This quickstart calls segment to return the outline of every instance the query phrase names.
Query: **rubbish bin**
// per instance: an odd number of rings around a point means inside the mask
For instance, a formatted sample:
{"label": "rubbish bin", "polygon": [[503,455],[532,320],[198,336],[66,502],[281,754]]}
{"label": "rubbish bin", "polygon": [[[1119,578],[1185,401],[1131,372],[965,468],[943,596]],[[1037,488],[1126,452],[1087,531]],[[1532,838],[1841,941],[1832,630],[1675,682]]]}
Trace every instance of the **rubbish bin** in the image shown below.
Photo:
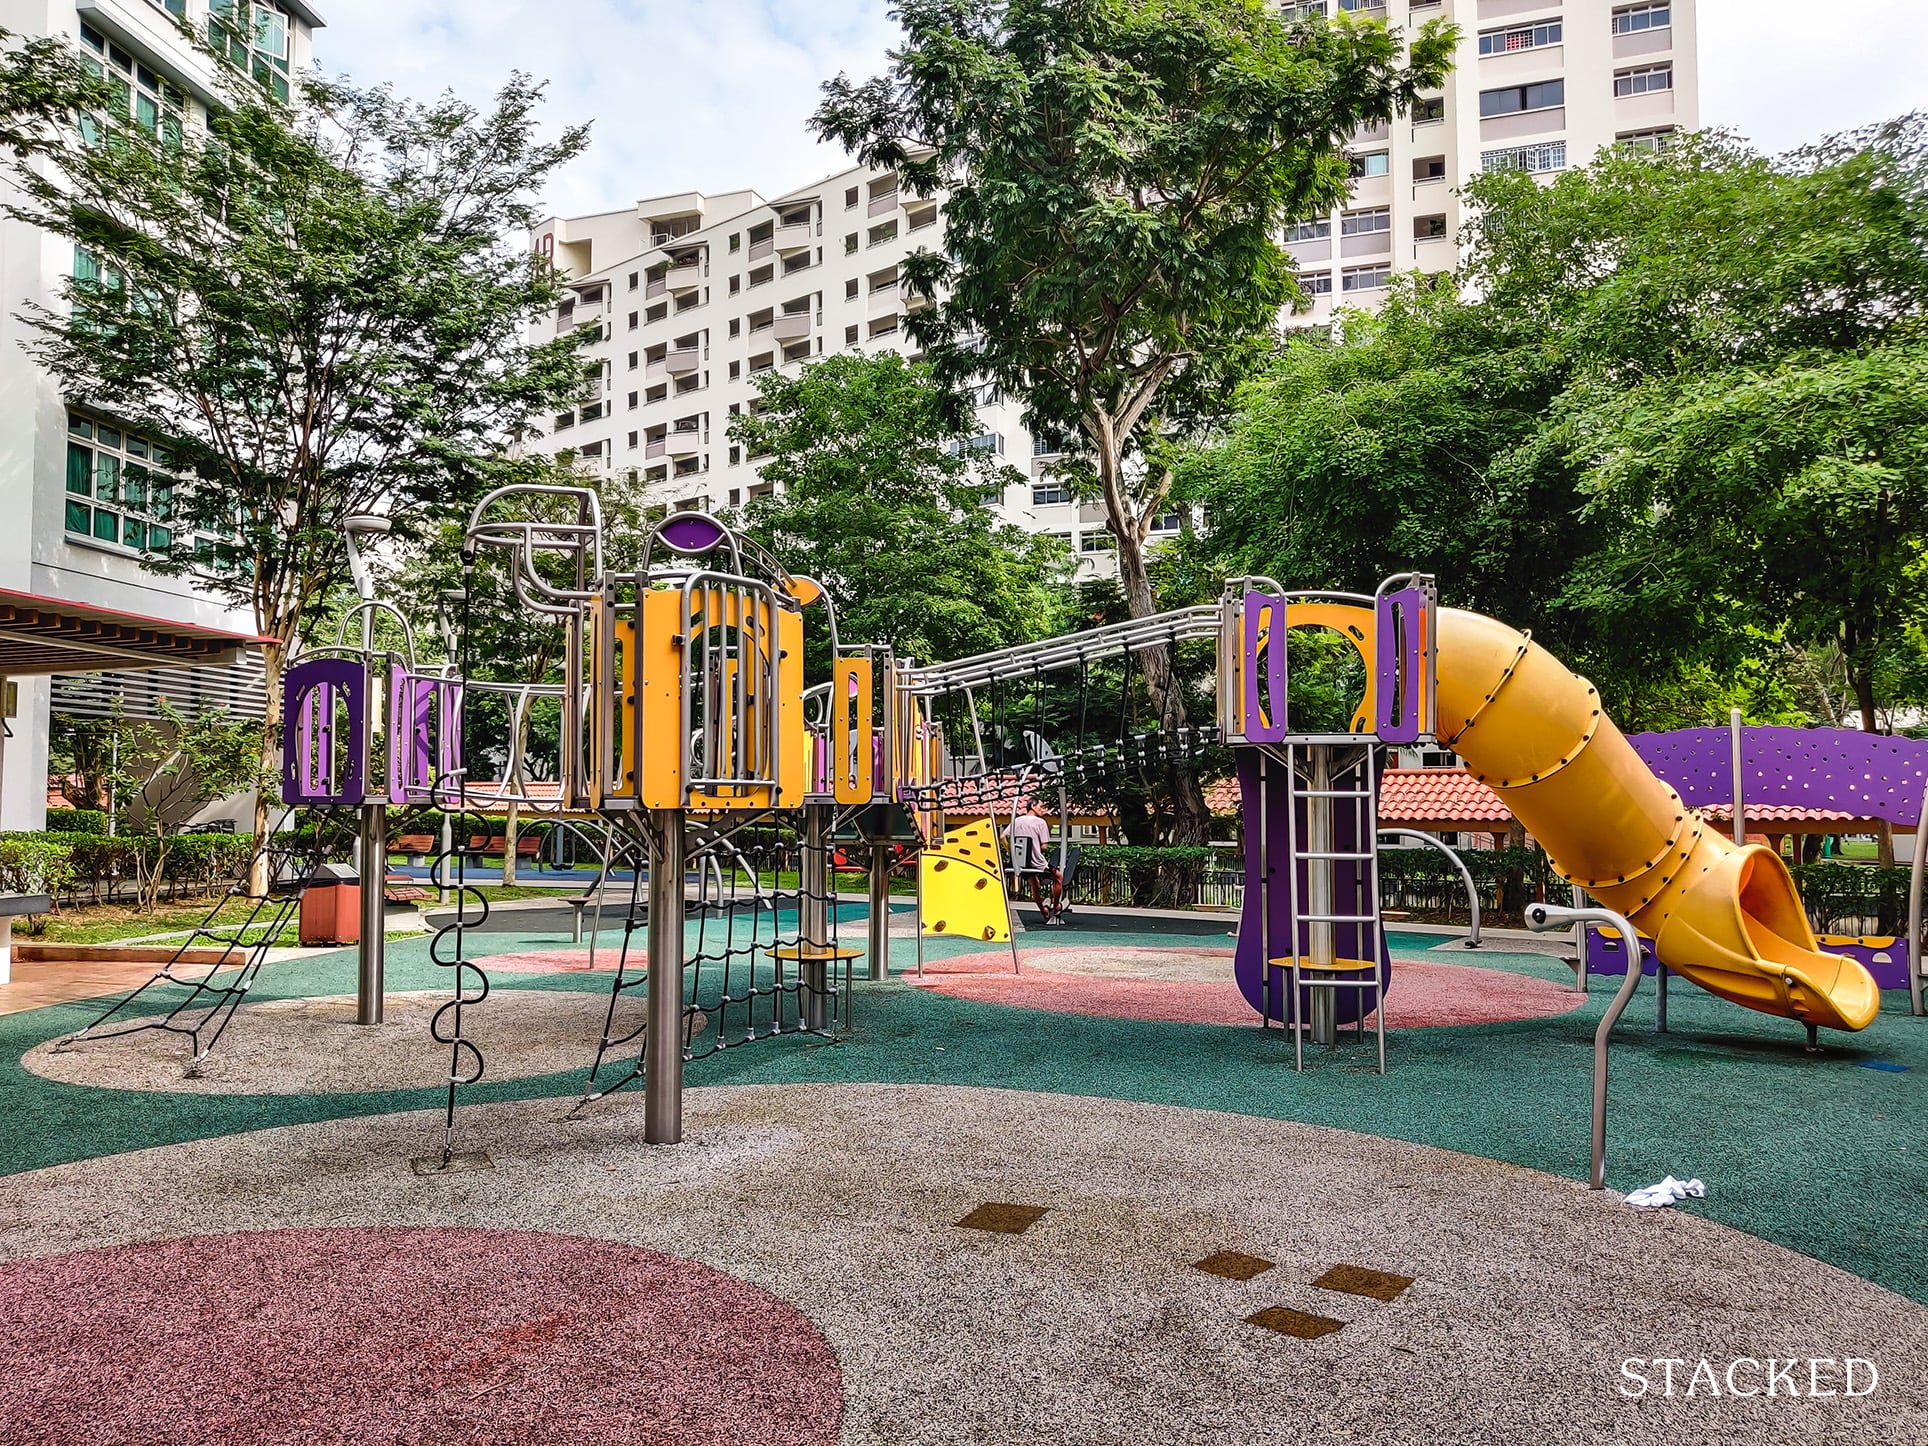
{"label": "rubbish bin", "polygon": [[360,889],[358,871],[350,865],[326,863],[316,868],[303,892],[299,912],[299,941],[303,946],[352,944],[359,941],[360,917]]}

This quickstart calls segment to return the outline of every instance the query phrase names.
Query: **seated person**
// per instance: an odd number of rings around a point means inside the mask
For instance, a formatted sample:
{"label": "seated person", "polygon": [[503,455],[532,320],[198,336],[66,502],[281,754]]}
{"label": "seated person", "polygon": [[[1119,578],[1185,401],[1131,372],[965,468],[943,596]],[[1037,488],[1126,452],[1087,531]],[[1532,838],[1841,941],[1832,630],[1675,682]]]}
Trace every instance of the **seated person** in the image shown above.
{"label": "seated person", "polygon": [[[1050,835],[1048,811],[1042,799],[1033,798],[1013,820],[1005,835],[1011,846],[1013,866],[1021,885],[1028,877],[1034,901],[1045,925],[1062,923],[1062,903],[1063,881],[1061,872],[1050,863],[1049,850]],[[1044,897],[1044,886],[1047,878],[1052,886],[1049,904]]]}

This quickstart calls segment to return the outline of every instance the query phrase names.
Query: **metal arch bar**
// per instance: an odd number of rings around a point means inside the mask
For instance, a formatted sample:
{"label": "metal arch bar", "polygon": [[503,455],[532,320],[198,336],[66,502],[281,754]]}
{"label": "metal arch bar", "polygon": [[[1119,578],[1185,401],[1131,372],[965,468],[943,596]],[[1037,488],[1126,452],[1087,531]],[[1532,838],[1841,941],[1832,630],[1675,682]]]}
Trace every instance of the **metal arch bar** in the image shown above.
{"label": "metal arch bar", "polygon": [[1380,838],[1395,837],[1410,839],[1436,849],[1450,859],[1461,876],[1466,888],[1470,909],[1471,923],[1465,947],[1478,948],[1481,941],[1481,910],[1475,882],[1469,868],[1456,851],[1434,835],[1411,829],[1399,828],[1381,828],[1378,832]]}
{"label": "metal arch bar", "polygon": [[1595,1032],[1593,1083],[1591,1189],[1605,1189],[1606,1121],[1609,1040],[1614,1027],[1636,991],[1642,975],[1638,932],[1621,914],[1599,907],[1577,909],[1536,902],[1525,910],[1525,922],[1535,933],[1559,930],[1577,923],[1603,925],[1616,929],[1631,950],[1625,979],[1607,1008]]}
{"label": "metal arch bar", "polygon": [[1043,672],[1069,667],[1098,658],[1140,651],[1184,641],[1218,637],[1223,613],[1219,604],[1187,608],[938,664],[904,670],[910,692],[924,698],[981,687],[1015,672]]}
{"label": "metal arch bar", "polygon": [[1907,942],[1910,998],[1910,1006],[1913,1016],[1924,1015],[1924,998],[1921,947],[1923,916],[1924,855],[1928,853],[1928,780],[1925,780],[1923,797],[1917,825],[1911,862],[1908,901],[1909,935]]}

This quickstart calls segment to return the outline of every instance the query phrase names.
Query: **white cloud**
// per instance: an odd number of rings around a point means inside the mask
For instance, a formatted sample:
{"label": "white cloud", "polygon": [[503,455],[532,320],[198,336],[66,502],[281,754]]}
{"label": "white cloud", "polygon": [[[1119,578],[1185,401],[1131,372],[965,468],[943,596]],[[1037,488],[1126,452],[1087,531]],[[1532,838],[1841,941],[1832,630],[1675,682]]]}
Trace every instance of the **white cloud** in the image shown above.
{"label": "white cloud", "polygon": [[816,142],[804,124],[817,104],[819,84],[842,70],[861,78],[881,69],[898,33],[883,0],[802,1],[788,6],[777,0],[320,0],[328,25],[315,36],[321,68],[367,85],[388,80],[404,93],[425,99],[446,90],[479,102],[517,68],[550,82],[545,115],[556,125],[593,121],[591,150],[557,177],[548,201],[554,213],[571,214],[617,208],[644,196],[694,189],[713,191],[747,188],[774,196],[842,167],[842,152]]}
{"label": "white cloud", "polygon": [[1928,107],[1928,5],[1918,0],[1699,0],[1701,124],[1734,129],[1771,153]]}

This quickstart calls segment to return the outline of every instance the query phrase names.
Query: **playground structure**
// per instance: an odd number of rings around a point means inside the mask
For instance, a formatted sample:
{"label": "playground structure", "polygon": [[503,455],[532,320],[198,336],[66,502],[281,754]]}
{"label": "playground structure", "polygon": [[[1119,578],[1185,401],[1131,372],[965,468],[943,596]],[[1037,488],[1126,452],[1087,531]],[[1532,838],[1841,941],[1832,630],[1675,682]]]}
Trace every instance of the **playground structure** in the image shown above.
{"label": "playground structure", "polygon": [[[464,557],[499,556],[524,607],[562,628],[560,678],[541,685],[480,682],[467,667],[468,590],[445,601],[446,664],[419,667],[404,619],[397,654],[374,646],[378,602],[357,560],[359,635],[301,661],[286,675],[284,802],[359,814],[365,878],[383,868],[387,807],[431,802],[455,817],[435,866],[455,873],[457,913],[432,944],[456,985],[433,1030],[451,1059],[441,1168],[452,1168],[456,1097],[485,1067],[462,1022],[490,986],[464,944],[489,911],[469,875],[467,811],[510,803],[600,832],[603,892],[615,863],[633,870],[606,1019],[582,1105],[640,1082],[649,1142],[680,1139],[683,1065],[706,1054],[791,1034],[830,1036],[849,1025],[856,961],[886,974],[889,872],[905,851],[917,854],[919,937],[1012,938],[999,828],[1028,796],[1057,794],[1061,813],[1092,755],[1146,763],[1231,748],[1246,822],[1246,884],[1233,968],[1241,992],[1264,1025],[1289,1029],[1301,1068],[1304,1040],[1334,1044],[1344,1023],[1375,1026],[1378,1069],[1385,1070],[1384,1002],[1393,975],[1379,906],[1377,801],[1383,746],[1435,741],[1456,750],[1542,842],[1561,876],[1649,936],[1666,966],[1724,999],[1816,1028],[1863,1029],[1880,1005],[1875,982],[1857,960],[1819,948],[1780,858],[1714,832],[1602,713],[1596,692],[1524,635],[1484,616],[1440,607],[1432,578],[1395,575],[1370,595],[1292,591],[1267,578],[1234,579],[1219,601],[954,661],[922,663],[840,638],[829,596],[705,513],[674,513],[646,537],[634,572],[609,570],[595,494],[561,487],[513,487],[486,497],[471,516]],[[1210,651],[1216,718],[1202,727],[1170,707],[1153,730],[1054,747],[1041,708],[1016,741],[993,701],[988,731],[979,695],[1075,675],[1082,695],[1096,666],[1121,667],[1127,692],[1137,656],[1151,649]],[[470,778],[466,718],[487,691],[502,691],[518,716],[540,697],[561,710],[560,746],[545,789],[531,788],[515,742],[500,784]],[[1287,634],[1328,628],[1356,652],[1366,683],[1348,727],[1304,727],[1288,700]],[[869,888],[865,944],[841,939],[832,860],[840,845],[863,851]],[[383,980],[379,888],[365,888],[358,999],[363,1023],[380,1021]],[[948,829],[945,803],[968,786],[978,819]],[[806,644],[821,646],[828,680],[806,681]]]}

